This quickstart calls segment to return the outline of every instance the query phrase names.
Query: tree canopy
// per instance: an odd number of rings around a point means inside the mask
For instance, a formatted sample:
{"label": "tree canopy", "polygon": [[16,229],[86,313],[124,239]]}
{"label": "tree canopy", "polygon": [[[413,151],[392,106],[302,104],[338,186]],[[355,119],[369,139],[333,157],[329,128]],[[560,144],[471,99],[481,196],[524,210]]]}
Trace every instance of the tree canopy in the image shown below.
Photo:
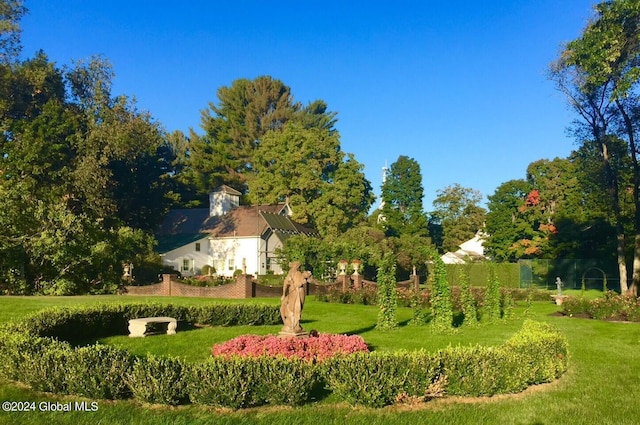
{"label": "tree canopy", "polygon": [[472,238],[480,231],[484,228],[486,210],[479,205],[482,200],[482,195],[479,191],[469,188],[465,188],[458,184],[454,184],[436,192],[436,197],[433,202],[434,210],[431,214],[430,224],[439,224],[442,228],[442,239],[440,247],[443,252],[456,251],[460,244]]}
{"label": "tree canopy", "polygon": [[0,134],[0,226],[4,229],[0,244],[0,291],[14,293],[39,293],[62,294],[111,291],[120,283],[122,262],[145,261],[152,255],[152,239],[148,234],[170,206],[169,170],[163,167],[164,156],[159,154],[166,146],[163,132],[148,114],[137,111],[134,104],[124,97],[112,98],[109,92],[112,76],[110,64],[98,57],[62,71],[51,63],[42,51],[25,61],[0,64],[0,72],[2,76],[0,114],[3,130]]}
{"label": "tree canopy", "polygon": [[427,219],[423,207],[423,199],[424,191],[422,183],[422,176],[419,163],[414,159],[401,154],[396,161],[390,165],[388,173],[382,187],[382,199],[384,204],[381,212],[384,218],[383,225],[388,236],[398,236],[404,234],[425,237],[429,237]]}
{"label": "tree canopy", "polygon": [[632,293],[636,294],[640,281],[640,165],[637,158],[638,108],[638,85],[640,77],[640,6],[636,0],[610,0],[595,5],[596,13],[579,38],[569,42],[552,68],[552,77],[578,114],[580,122],[589,130],[587,139],[580,139],[581,143],[594,143],[598,146],[608,190],[608,196],[615,221],[617,236],[617,254],[621,287],[624,293],[627,289],[627,276],[625,252],[625,233],[620,202],[620,171],[618,167],[622,162],[611,156],[612,145],[623,139],[628,148],[626,156],[630,161],[633,179],[634,226],[632,231],[635,241]]}

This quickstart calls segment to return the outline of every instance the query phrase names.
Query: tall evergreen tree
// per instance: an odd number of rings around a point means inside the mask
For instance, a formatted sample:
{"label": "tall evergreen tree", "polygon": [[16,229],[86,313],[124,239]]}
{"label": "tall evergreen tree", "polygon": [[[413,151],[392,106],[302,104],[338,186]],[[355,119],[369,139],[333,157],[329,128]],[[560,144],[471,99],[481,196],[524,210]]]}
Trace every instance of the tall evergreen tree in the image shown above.
{"label": "tall evergreen tree", "polygon": [[384,205],[381,212],[384,218],[382,224],[388,236],[399,236],[404,234],[423,237],[428,237],[428,222],[423,209],[423,194],[422,177],[419,164],[412,158],[402,155],[389,167],[389,172],[382,186],[382,198]]}
{"label": "tall evergreen tree", "polygon": [[300,104],[294,103],[290,88],[280,81],[269,76],[262,76],[254,80],[242,79],[235,80],[229,87],[222,87],[217,91],[218,104],[211,102],[208,108],[202,111],[201,126],[205,133],[201,136],[191,137],[189,151],[194,183],[200,193],[205,193],[222,184],[227,184],[245,192],[247,177],[253,169],[253,156],[266,132],[282,128],[301,108]]}

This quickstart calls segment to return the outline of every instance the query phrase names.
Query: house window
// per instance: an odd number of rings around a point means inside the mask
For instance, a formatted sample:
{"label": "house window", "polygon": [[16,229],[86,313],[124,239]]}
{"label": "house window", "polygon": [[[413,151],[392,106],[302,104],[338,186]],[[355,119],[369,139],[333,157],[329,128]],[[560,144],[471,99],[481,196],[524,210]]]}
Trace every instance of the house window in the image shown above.
{"label": "house window", "polygon": [[195,250],[196,252],[200,252],[201,250],[201,245],[198,241],[196,244],[195,242]]}
{"label": "house window", "polygon": [[228,262],[228,270],[230,271],[234,271],[235,269],[235,259],[229,259]]}
{"label": "house window", "polygon": [[182,270],[183,272],[187,272],[192,271],[193,265],[193,260],[189,259],[183,259],[182,266]]}

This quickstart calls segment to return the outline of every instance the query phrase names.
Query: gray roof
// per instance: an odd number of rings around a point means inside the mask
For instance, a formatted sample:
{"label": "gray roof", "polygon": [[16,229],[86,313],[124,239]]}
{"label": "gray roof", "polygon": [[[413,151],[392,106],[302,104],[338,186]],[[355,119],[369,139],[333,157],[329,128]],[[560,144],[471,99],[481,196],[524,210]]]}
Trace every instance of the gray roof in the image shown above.
{"label": "gray roof", "polygon": [[199,239],[207,237],[219,238],[224,237],[240,237],[261,236],[269,229],[283,241],[289,236],[296,234],[302,234],[312,236],[318,236],[316,231],[294,222],[287,216],[282,214],[287,207],[286,203],[274,205],[246,206],[237,207],[223,216],[210,217],[208,208],[171,210],[165,217],[157,233],[158,249],[162,254]]}

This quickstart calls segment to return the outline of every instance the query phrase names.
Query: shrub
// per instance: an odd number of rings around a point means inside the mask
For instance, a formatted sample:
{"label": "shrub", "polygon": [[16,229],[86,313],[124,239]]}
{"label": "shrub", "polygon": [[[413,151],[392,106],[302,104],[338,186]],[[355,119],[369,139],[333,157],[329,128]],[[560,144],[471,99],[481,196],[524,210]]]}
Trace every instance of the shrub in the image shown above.
{"label": "shrub", "polygon": [[187,365],[181,360],[177,358],[168,358],[151,355],[144,357],[136,358],[130,373],[127,375],[126,379],[134,398],[150,403],[156,403],[174,405],[185,403],[188,399],[187,390],[187,380],[184,376],[189,374]]}
{"label": "shrub", "polygon": [[67,343],[59,343],[48,338],[35,337],[29,334],[20,332],[2,331],[0,335],[0,378],[22,382],[39,391],[66,393],[65,377],[66,371],[66,358],[71,350]]}
{"label": "shrub", "polygon": [[487,321],[492,322],[500,318],[501,314],[501,310],[500,306],[501,300],[500,285],[497,273],[494,265],[490,264],[489,267],[489,274],[486,293],[485,294],[484,310],[485,310]]}
{"label": "shrub", "polygon": [[476,303],[471,288],[469,278],[469,273],[467,269],[462,267],[458,269],[460,286],[459,295],[459,302],[460,306],[459,310],[463,311],[464,319],[464,324],[470,326],[478,326],[478,315]]}
{"label": "shrub", "polygon": [[580,315],[586,315],[589,309],[589,300],[583,297],[566,296],[563,301],[562,306],[562,310],[564,314],[569,316]]}
{"label": "shrub", "polygon": [[138,317],[169,316],[183,322],[220,326],[241,325],[261,325],[280,324],[281,320],[278,306],[258,305],[232,305],[182,306],[158,303],[131,303],[129,304],[110,304],[87,307],[71,307],[47,309],[29,316],[22,322],[16,325],[22,331],[45,337],[52,337],[71,342],[78,342],[116,334],[127,334],[128,320]]}
{"label": "shrub", "polygon": [[[551,325],[527,321],[521,330],[500,347],[452,347],[433,353],[424,352],[370,353],[362,351],[328,357],[319,363],[292,357],[261,355],[257,357],[217,356],[202,364],[190,365],[179,359],[154,356],[135,358],[114,347],[97,345],[73,348],[66,342],[36,335],[35,330],[49,334],[53,328],[68,332],[69,328],[63,318],[80,325],[84,311],[87,328],[116,319],[115,309],[107,312],[102,315],[87,309],[57,311],[61,317],[51,317],[48,322],[38,315],[34,323],[24,322],[0,328],[0,378],[22,382],[38,390],[81,395],[97,398],[133,398],[150,403],[178,404],[191,402],[236,408],[254,406],[267,403],[296,405],[310,401],[316,392],[325,387],[347,402],[372,406],[381,406],[406,400],[422,400],[445,392],[458,395],[489,395],[519,391],[531,384],[547,382],[560,376],[567,368],[567,342]],[[362,346],[363,341],[350,337],[341,337],[343,352],[349,352],[344,347]],[[195,309],[169,306],[169,310],[189,318],[197,314]],[[138,306],[120,305],[116,308],[123,315],[146,310]],[[318,352],[339,350],[329,349],[326,341]],[[161,313],[154,304],[148,309]],[[230,314],[245,311],[229,309]],[[322,341],[320,337],[307,339]]]}
{"label": "shrub", "polygon": [[206,264],[208,265],[204,265],[201,270],[202,275],[211,276],[217,273],[214,267],[210,265]]}
{"label": "shrub", "polygon": [[44,285],[43,290],[43,295],[66,296],[73,295],[81,292],[78,284],[70,279],[63,278],[59,278],[51,283]]}
{"label": "shrub", "polygon": [[528,385],[549,382],[559,377],[568,369],[568,343],[555,327],[549,324],[525,320],[522,329],[508,340],[504,347],[508,350],[519,355],[519,370],[525,373],[525,380],[524,384]]}
{"label": "shrub", "polygon": [[586,316],[590,318],[602,320],[623,320],[640,322],[640,298],[618,294],[612,291],[606,291],[603,297],[591,300],[581,297],[567,296],[562,303],[562,310],[565,315],[572,316]]}
{"label": "shrub", "polygon": [[447,273],[445,265],[438,255],[433,255],[434,267],[434,275],[433,290],[431,296],[432,315],[433,317],[432,323],[433,329],[437,332],[447,332],[452,330],[453,322],[453,306],[451,294],[451,289],[447,277]]}
{"label": "shrub", "polygon": [[467,395],[474,396],[493,395],[499,393],[503,386],[502,377],[502,371],[511,369],[507,359],[499,348],[495,347],[473,346],[475,347],[451,347],[440,352],[441,360],[443,364],[443,373],[448,379],[447,393],[454,395]]}
{"label": "shrub", "polygon": [[410,396],[426,397],[432,384],[441,376],[441,368],[439,360],[436,354],[421,351],[415,352],[402,351],[394,353],[385,352],[357,353],[346,356],[337,356],[329,359],[320,366],[328,389],[334,393],[338,398],[346,401],[351,404],[359,404],[375,407],[379,407],[393,403],[396,398],[402,394]]}
{"label": "shrub", "polygon": [[441,351],[444,373],[448,379],[447,389],[450,394],[479,396],[521,391],[529,385],[549,382],[558,377],[567,370],[568,345],[565,338],[554,328],[550,325],[527,320],[520,331],[507,341],[504,345],[497,347],[460,347],[450,348]]}
{"label": "shrub", "polygon": [[206,362],[192,367],[189,372],[187,387],[190,399],[195,403],[211,405],[221,407],[241,408],[261,405],[266,403],[296,405],[309,401],[313,392],[319,384],[316,367],[301,359],[286,359],[280,356],[272,357],[255,357],[243,358],[235,356],[227,357],[214,357]]}
{"label": "shrub", "polygon": [[98,399],[119,399],[128,398],[131,393],[125,377],[130,373],[133,363],[133,358],[126,352],[115,347],[97,344],[95,345],[76,348],[66,355],[66,385],[68,393]]}

